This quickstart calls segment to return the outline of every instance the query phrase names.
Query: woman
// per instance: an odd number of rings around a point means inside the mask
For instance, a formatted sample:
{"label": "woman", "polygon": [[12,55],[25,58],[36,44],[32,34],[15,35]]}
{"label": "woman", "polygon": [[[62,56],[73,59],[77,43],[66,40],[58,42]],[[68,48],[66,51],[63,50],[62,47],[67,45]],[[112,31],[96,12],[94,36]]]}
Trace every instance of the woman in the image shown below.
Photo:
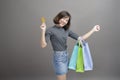
{"label": "woman", "polygon": [[[70,37],[76,40],[80,39],[79,38],[79,36],[75,33],[70,30],[71,16],[67,11],[61,11],[61,12],[57,14],[53,20],[55,24],[55,25],[47,29],[46,30],[46,25],[47,24],[43,23],[42,24],[40,27],[42,31],[41,40],[40,39],[41,43],[41,47],[43,48],[46,47],[49,40],[51,41],[52,47],[54,52],[53,57],[54,55],[53,59],[54,57],[53,61],[55,72],[57,76],[57,80],[66,80],[66,76],[68,69],[68,60],[67,45],[67,38]],[[87,33],[84,35],[80,37],[83,37],[81,38],[85,40],[89,37],[95,32],[100,30],[100,26],[99,25],[95,25],[92,30],[91,30]]]}

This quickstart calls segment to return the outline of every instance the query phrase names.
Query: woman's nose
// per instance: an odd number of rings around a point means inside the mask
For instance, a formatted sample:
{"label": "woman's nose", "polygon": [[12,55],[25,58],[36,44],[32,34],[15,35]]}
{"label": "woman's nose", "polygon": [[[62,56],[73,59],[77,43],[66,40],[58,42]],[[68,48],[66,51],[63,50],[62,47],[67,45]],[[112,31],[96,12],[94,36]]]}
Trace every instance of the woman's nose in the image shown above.
{"label": "woman's nose", "polygon": [[67,23],[66,19],[65,21],[64,19],[64,23]]}

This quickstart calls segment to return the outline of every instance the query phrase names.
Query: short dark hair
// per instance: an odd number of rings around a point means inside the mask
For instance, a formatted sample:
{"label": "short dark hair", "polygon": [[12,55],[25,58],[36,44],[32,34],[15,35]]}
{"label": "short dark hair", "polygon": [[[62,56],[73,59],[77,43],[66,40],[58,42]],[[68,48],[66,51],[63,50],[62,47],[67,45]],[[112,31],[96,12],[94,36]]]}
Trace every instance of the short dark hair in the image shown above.
{"label": "short dark hair", "polygon": [[59,20],[64,17],[69,17],[69,21],[68,22],[63,28],[66,30],[68,30],[70,26],[71,22],[70,23],[71,19],[71,14],[70,16],[69,12],[65,11],[62,11],[58,13],[53,20],[53,21],[55,24],[59,24]]}

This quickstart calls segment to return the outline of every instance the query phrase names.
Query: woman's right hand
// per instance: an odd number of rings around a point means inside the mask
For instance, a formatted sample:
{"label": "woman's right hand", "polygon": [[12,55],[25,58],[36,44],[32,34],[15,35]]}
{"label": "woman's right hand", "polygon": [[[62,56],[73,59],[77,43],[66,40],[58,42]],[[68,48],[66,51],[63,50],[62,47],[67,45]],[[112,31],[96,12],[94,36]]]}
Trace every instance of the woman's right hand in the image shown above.
{"label": "woman's right hand", "polygon": [[41,46],[42,48],[46,47],[47,44],[45,38],[46,25],[47,24],[43,23],[40,25],[41,31],[42,29],[41,34],[41,41],[40,39]]}
{"label": "woman's right hand", "polygon": [[41,26],[40,24],[40,28],[43,30],[46,30],[46,24],[44,23],[43,22]]}

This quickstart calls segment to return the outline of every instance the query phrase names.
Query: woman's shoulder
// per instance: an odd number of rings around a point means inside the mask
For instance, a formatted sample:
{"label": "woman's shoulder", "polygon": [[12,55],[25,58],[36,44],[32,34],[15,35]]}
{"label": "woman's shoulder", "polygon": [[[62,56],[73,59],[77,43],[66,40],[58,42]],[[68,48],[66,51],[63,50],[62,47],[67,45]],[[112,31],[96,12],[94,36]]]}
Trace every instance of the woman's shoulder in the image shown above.
{"label": "woman's shoulder", "polygon": [[53,30],[57,27],[53,26],[51,26],[46,29],[48,30]]}
{"label": "woman's shoulder", "polygon": [[55,30],[54,27],[55,26],[49,26],[51,27],[47,27],[46,32],[53,32]]}

